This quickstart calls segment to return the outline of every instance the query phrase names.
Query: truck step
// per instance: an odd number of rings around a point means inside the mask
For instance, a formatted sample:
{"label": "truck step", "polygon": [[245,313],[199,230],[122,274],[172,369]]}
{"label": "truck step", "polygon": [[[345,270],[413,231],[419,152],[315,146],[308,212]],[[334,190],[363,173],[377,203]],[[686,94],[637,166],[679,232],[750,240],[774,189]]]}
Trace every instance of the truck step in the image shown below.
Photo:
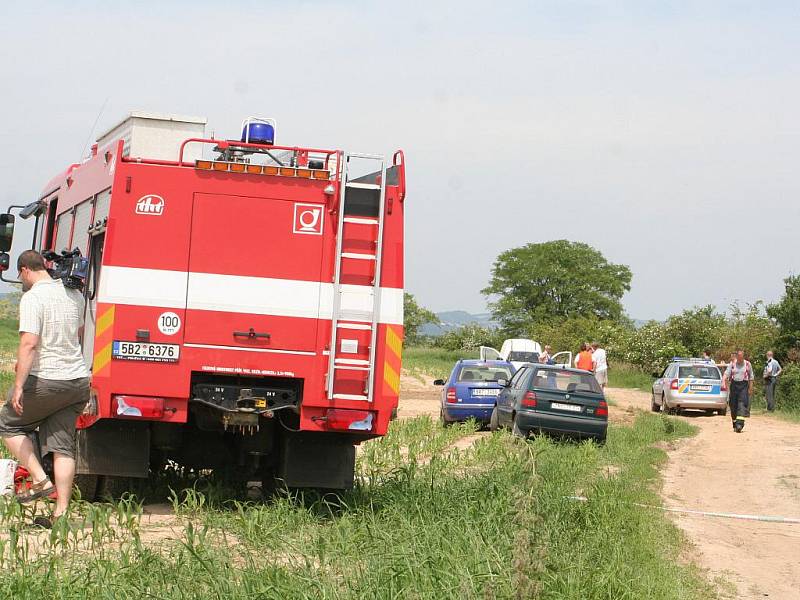
{"label": "truck step", "polygon": [[363,189],[376,190],[380,190],[381,186],[377,184],[360,183],[352,182],[346,183],[346,187],[350,188]]}
{"label": "truck step", "polygon": [[339,358],[336,358],[335,361],[336,364],[355,366],[364,366],[368,367],[370,363],[368,360]]}
{"label": "truck step", "polygon": [[362,323],[348,323],[338,322],[337,327],[341,329],[360,330],[364,330],[368,331],[372,329],[372,327],[370,324]]}
{"label": "truck step", "polygon": [[359,217],[346,217],[343,219],[345,223],[355,224],[370,225],[378,225],[380,220],[376,219]]}
{"label": "truck step", "polygon": [[368,396],[364,395],[340,394],[333,394],[333,399],[350,400],[363,400],[365,401],[369,399]]}
{"label": "truck step", "polygon": [[340,255],[344,258],[362,260],[376,260],[376,254],[369,254],[346,252],[344,252]]}

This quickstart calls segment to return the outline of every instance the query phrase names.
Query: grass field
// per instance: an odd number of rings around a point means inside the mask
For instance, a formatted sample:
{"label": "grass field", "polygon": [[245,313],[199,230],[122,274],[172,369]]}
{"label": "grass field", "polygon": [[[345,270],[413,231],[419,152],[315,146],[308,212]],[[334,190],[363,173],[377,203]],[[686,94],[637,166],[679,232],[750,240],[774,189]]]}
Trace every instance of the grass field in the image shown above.
{"label": "grass field", "polygon": [[472,353],[446,350],[436,348],[418,347],[409,347],[403,349],[403,368],[413,375],[419,377],[427,375],[437,379],[446,379],[449,375],[455,362],[462,358],[478,358],[477,351]]}
{"label": "grass field", "polygon": [[470,449],[459,451],[450,444],[473,431],[470,424],[443,429],[427,417],[393,423],[388,436],[365,444],[358,461],[358,487],[339,497],[284,497],[270,504],[223,499],[228,493],[215,482],[196,481],[196,490],[174,494],[173,535],[154,537],[142,520],[140,505],[131,500],[115,504],[75,503],[71,523],[61,522],[52,531],[38,534],[21,529],[30,517],[8,502],[0,510],[0,526],[9,533],[0,535],[0,581],[9,596],[20,598],[429,598],[671,599],[715,597],[700,575],[670,558],[680,554],[682,540],[677,530],[658,510],[636,507],[634,503],[659,505],[654,485],[657,467],[665,455],[652,444],[691,433],[687,424],[657,415],[642,414],[632,427],[612,427],[607,445],[556,443],[544,438],[525,443],[502,431],[479,439]]}
{"label": "grass field", "polygon": [[609,371],[609,386],[614,387],[639,389],[650,393],[652,384],[654,380],[651,374],[647,373],[636,367],[621,363],[610,366]]}

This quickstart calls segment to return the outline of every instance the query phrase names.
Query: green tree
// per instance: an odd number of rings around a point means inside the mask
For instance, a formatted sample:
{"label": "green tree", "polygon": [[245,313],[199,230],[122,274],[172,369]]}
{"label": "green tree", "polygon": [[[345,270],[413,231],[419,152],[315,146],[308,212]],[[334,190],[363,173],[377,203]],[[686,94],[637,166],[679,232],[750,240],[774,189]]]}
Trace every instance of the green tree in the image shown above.
{"label": "green tree", "polygon": [[689,356],[699,357],[705,349],[709,349],[713,355],[719,351],[721,345],[726,324],[726,319],[724,315],[716,312],[714,305],[707,306],[684,310],[681,314],[670,316],[667,320],[665,326],[665,335],[677,346],[685,348]]}
{"label": "green tree", "polygon": [[436,346],[452,351],[456,351],[471,352],[477,350],[480,346],[499,347],[502,343],[504,336],[497,330],[483,327],[475,323],[469,323],[446,333],[436,340]]}
{"label": "green tree", "polygon": [[419,342],[419,331],[422,326],[429,323],[439,323],[438,317],[431,311],[419,305],[412,294],[404,292],[404,334],[406,345],[412,345]]}
{"label": "green tree", "polygon": [[574,317],[592,317],[615,320],[623,319],[622,297],[630,288],[632,274],[627,266],[610,263],[599,251],[584,243],[557,240],[514,248],[500,254],[494,264],[489,285],[481,292],[497,299],[489,304],[494,316],[508,331],[519,331],[535,323]]}
{"label": "green tree", "polygon": [[774,347],[779,334],[779,327],[766,315],[763,301],[758,301],[743,308],[735,304],[729,308],[730,317],[722,338],[722,357],[727,361],[731,353],[742,348],[753,364],[754,369],[758,372],[763,368],[765,360],[765,353]]}
{"label": "green tree", "polygon": [[779,328],[779,334],[776,341],[777,349],[781,358],[796,357],[800,348],[800,276],[791,276],[784,279],[785,290],[783,296],[779,302],[769,305],[766,310],[768,316],[775,320]]}

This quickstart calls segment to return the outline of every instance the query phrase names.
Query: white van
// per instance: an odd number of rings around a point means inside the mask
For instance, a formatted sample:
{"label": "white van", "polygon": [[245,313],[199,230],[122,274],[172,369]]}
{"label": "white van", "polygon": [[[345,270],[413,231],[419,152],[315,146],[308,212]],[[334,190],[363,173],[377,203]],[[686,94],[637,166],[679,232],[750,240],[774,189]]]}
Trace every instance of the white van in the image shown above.
{"label": "white van", "polygon": [[[529,339],[517,338],[505,340],[499,352],[496,349],[484,346],[480,347],[480,358],[483,360],[502,360],[510,362],[518,370],[524,363],[537,363],[542,352],[542,346],[537,342]],[[554,360],[558,357],[565,357],[567,366],[571,364],[572,352],[567,351],[558,353],[550,357]]]}

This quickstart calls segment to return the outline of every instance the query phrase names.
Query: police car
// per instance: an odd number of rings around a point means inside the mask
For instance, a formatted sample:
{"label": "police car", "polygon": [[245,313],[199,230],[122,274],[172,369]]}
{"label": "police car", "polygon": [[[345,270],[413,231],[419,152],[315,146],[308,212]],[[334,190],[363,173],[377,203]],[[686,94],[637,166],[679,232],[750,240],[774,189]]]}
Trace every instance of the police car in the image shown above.
{"label": "police car", "polygon": [[653,412],[662,412],[670,414],[680,413],[684,409],[704,410],[708,414],[726,415],[728,392],[723,382],[720,370],[713,361],[702,359],[674,357],[661,373],[652,373],[656,379],[652,386],[652,395],[651,408]]}

